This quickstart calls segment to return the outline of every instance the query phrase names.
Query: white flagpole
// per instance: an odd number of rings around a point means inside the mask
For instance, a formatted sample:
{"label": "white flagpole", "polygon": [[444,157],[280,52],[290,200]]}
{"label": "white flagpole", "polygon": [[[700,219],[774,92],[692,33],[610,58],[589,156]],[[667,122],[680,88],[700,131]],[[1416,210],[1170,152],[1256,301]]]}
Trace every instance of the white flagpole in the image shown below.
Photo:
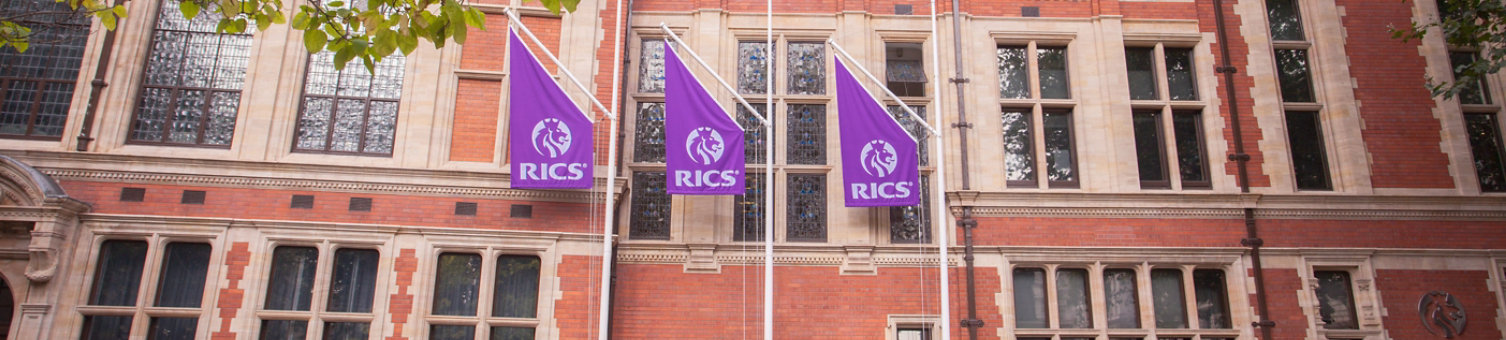
{"label": "white flagpole", "polygon": [[[602,277],[599,290],[598,340],[609,340],[610,315],[612,268],[611,264],[614,258],[612,246],[613,239],[615,204],[616,155],[617,155],[615,138],[619,122],[615,114],[609,114],[610,122],[608,133],[608,159],[606,167],[606,186],[602,241]],[[618,25],[614,39],[613,71],[610,102],[613,108],[619,107],[619,95],[622,47],[622,32],[627,25],[622,23],[624,10],[622,0],[616,2],[617,9],[615,25]]]}
{"label": "white flagpole", "polygon": [[[919,123],[933,134],[939,134],[940,131],[935,128],[919,116],[910,106],[905,103],[895,94],[886,87],[880,86],[884,93],[896,102],[908,113],[909,117]],[[831,39],[829,39],[825,42],[830,45],[842,56],[849,61],[849,64],[856,68],[870,80],[874,83],[882,85],[883,83],[863,66],[860,62],[847,53],[838,43]],[[897,119],[894,123],[898,124]]]}
{"label": "white flagpole", "polygon": [[[616,116],[614,112],[606,108],[598,99],[594,97],[592,90],[581,83],[557,57],[521,22],[521,20],[512,8],[508,8],[503,11],[509,16],[509,24],[521,29],[521,32],[537,45],[540,46],[540,50],[556,65],[558,70],[573,84],[581,91],[587,94],[587,98],[601,111],[610,119],[616,120]],[[583,113],[591,123],[595,123],[595,119],[589,114]]]}
{"label": "white flagpole", "polygon": [[[755,116],[766,127],[772,126],[769,120],[752,107],[740,94],[721,77],[717,73],[714,68],[712,68],[696,53],[671,30],[666,24],[661,22],[660,28],[677,43],[682,46],[686,46],[685,51],[700,65],[717,80],[722,87],[732,93],[734,98]],[[673,48],[667,45],[666,48]],[[730,117],[733,114],[728,113]]]}
{"label": "white flagpole", "polygon": [[[935,169],[936,184],[932,186],[934,211],[931,215],[931,224],[937,231],[939,280],[941,339],[952,339],[951,334],[949,279],[949,258],[948,253],[950,242],[949,236],[951,218],[945,218],[950,216],[946,209],[946,162],[943,154],[945,139],[940,131],[933,130],[935,141],[930,147]],[[941,103],[941,79],[938,29],[936,4],[935,0],[930,0],[932,29],[930,41],[932,45],[933,56],[932,60],[933,80],[932,111],[933,126],[943,126]],[[953,15],[953,20],[957,20],[957,16]]]}
{"label": "white flagpole", "polygon": [[[772,124],[765,124],[765,165],[764,216],[765,222],[763,231],[765,240],[764,251],[764,340],[773,340],[773,291],[774,277],[773,245],[774,241],[773,220],[773,185],[774,181],[773,164],[773,149],[774,133]],[[765,58],[766,76],[766,105],[765,109],[771,116],[774,111],[773,96],[774,63],[772,62],[775,51],[775,42],[772,37],[772,0],[766,0],[766,53]]]}

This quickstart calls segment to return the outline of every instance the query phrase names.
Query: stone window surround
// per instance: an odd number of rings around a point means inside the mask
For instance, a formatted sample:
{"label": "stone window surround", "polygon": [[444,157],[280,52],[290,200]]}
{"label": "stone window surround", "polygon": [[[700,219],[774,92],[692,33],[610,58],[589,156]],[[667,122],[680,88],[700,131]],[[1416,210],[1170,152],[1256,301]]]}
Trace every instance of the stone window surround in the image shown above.
{"label": "stone window surround", "polygon": [[[1302,288],[1299,292],[1298,304],[1309,322],[1306,326],[1309,338],[1315,339],[1338,338],[1350,338],[1372,340],[1379,339],[1385,332],[1381,316],[1383,308],[1378,291],[1374,286],[1376,278],[1371,256],[1360,254],[1333,254],[1329,255],[1312,255],[1304,256],[1300,259],[1299,276],[1303,283]],[[1359,329],[1337,330],[1324,329],[1316,293],[1319,282],[1314,276],[1315,271],[1344,271],[1349,273]]]}
{"label": "stone window surround", "polygon": [[[1449,168],[1453,176],[1456,190],[1448,190],[1450,194],[1506,196],[1506,192],[1483,192],[1480,187],[1477,174],[1473,165],[1473,157],[1464,120],[1462,115],[1468,113],[1482,113],[1495,112],[1499,131],[1506,133],[1506,116],[1502,115],[1502,103],[1506,96],[1502,91],[1506,85],[1506,72],[1499,72],[1483,79],[1486,85],[1490,90],[1487,94],[1493,104],[1461,104],[1457,98],[1445,99],[1438,97],[1433,98],[1435,103],[1433,116],[1439,120],[1441,125],[1442,149],[1448,155],[1450,164]],[[1420,39],[1419,53],[1427,60],[1428,65],[1426,75],[1434,79],[1453,79],[1452,67],[1448,53],[1469,49],[1448,45],[1439,34],[1429,34]],[[1433,1],[1414,1],[1413,16],[1431,20],[1438,17],[1438,9]]]}
{"label": "stone window surround", "polygon": [[[244,304],[252,307],[254,317],[246,335],[261,336],[262,320],[307,320],[307,334],[321,335],[325,322],[352,322],[369,324],[368,334],[381,334],[385,330],[382,326],[389,307],[383,300],[389,297],[389,282],[393,282],[392,258],[396,257],[396,251],[385,242],[358,238],[343,238],[331,237],[313,238],[309,237],[270,235],[257,253],[266,254],[260,260],[248,265],[246,271],[266,275],[258,280],[247,280],[243,282],[253,285],[246,290],[254,290],[258,294],[246,294]],[[318,256],[310,306],[309,311],[265,310],[264,306],[270,277],[274,251],[280,246],[309,247],[317,248]],[[362,249],[377,250],[379,257],[371,313],[360,313],[328,312],[326,306],[334,263],[334,256],[337,249]]]}
{"label": "stone window surround", "polygon": [[[488,332],[492,326],[533,327],[537,337],[550,338],[559,334],[554,316],[554,304],[561,294],[559,290],[560,280],[557,275],[559,260],[557,256],[558,249],[555,245],[536,242],[523,242],[501,245],[481,239],[465,238],[432,239],[427,248],[418,250],[421,255],[409,292],[415,295],[412,314],[415,320],[409,323],[413,328],[410,334],[428,335],[431,325],[449,325],[478,324]],[[494,285],[497,258],[502,255],[518,255],[535,256],[540,258],[538,302],[535,318],[507,318],[490,316]],[[444,253],[462,253],[480,255],[482,260],[478,293],[477,314],[472,316],[431,315],[438,257]]]}
{"label": "stone window surround", "polygon": [[[1202,61],[1202,49],[1208,48],[1199,36],[1166,35],[1140,36],[1125,34],[1125,48],[1154,48],[1154,77],[1157,83],[1156,92],[1158,99],[1150,100],[1131,100],[1132,115],[1135,110],[1159,110],[1161,117],[1161,145],[1164,169],[1169,186],[1151,188],[1150,191],[1163,192],[1167,190],[1178,191],[1184,190],[1180,169],[1181,165],[1177,156],[1175,129],[1172,119],[1177,112],[1198,111],[1202,122],[1202,127],[1199,131],[1200,142],[1204,152],[1203,159],[1205,176],[1209,187],[1190,187],[1184,189],[1206,191],[1212,189],[1214,182],[1213,178],[1222,163],[1217,157],[1210,157],[1213,153],[1211,147],[1214,141],[1210,140],[1208,132],[1210,114],[1207,110],[1209,98],[1217,98],[1214,94],[1205,93],[1202,80],[1207,79],[1202,75],[1207,71],[1203,65],[1212,65],[1212,60]],[[1164,52],[1166,48],[1183,48],[1191,50],[1192,73],[1197,100],[1170,100],[1169,85]]]}
{"label": "stone window surround", "polygon": [[941,335],[940,325],[942,324],[938,315],[928,314],[891,314],[887,316],[887,323],[884,340],[897,340],[898,331],[902,328],[907,329],[915,329],[920,328],[927,329],[930,335],[930,339],[940,339]]}
{"label": "stone window surround", "polygon": [[[1045,271],[1046,309],[1049,324],[1055,325],[1059,320],[1055,315],[1057,311],[1055,273],[1057,269],[1085,269],[1088,273],[1088,290],[1094,329],[1018,328],[1015,324],[1013,294],[1003,293],[996,295],[1004,318],[999,332],[1007,337],[1038,337],[1049,338],[1059,335],[1063,337],[1146,337],[1160,335],[1191,338],[1197,335],[1236,338],[1250,325],[1249,314],[1242,313],[1249,306],[1242,297],[1245,277],[1240,266],[1235,263],[1239,257],[1214,255],[1179,258],[1158,257],[1148,262],[1146,256],[1111,256],[1077,255],[1058,256],[1047,254],[1034,253],[1027,255],[1012,256],[1005,254],[1006,263],[1000,267],[1002,292],[1013,292],[1012,272],[1017,268],[1038,268]],[[1196,325],[1198,320],[1192,270],[1216,269],[1225,272],[1225,288],[1232,329],[1156,329],[1154,320],[1151,275],[1153,269],[1177,269],[1182,271],[1189,326]],[[1103,274],[1105,269],[1133,269],[1136,273],[1141,329],[1108,329],[1106,317]]]}
{"label": "stone window surround", "polygon": [[[1009,190],[1022,190],[1081,191],[1086,180],[1079,152],[1084,146],[1079,129],[1083,126],[1076,123],[1083,116],[1075,110],[1080,99],[1083,95],[1075,83],[1080,82],[1081,75],[1076,72],[1084,65],[1076,65],[1074,57],[1076,49],[1073,45],[1076,33],[1046,32],[1031,32],[1027,33],[996,33],[992,34],[996,46],[1024,46],[1027,51],[1027,85],[1031,98],[1021,99],[999,98],[994,108],[1030,109],[1031,115],[1031,133],[1036,187],[1004,186]],[[1071,114],[1069,127],[1071,131],[1073,162],[1075,181],[1062,181],[1071,185],[1052,187],[1046,173],[1047,164],[1044,137],[1044,111],[1049,111],[1054,109],[1065,110]],[[1067,62],[1068,99],[1041,99],[1036,50],[1039,46],[1064,48]],[[985,58],[995,71],[986,76],[992,85],[983,88],[993,90],[993,95],[997,96],[999,80],[996,61],[992,58]]]}
{"label": "stone window surround", "polygon": [[[133,317],[131,331],[132,337],[146,337],[150,330],[150,320],[154,317],[198,317],[198,325],[195,332],[197,338],[207,338],[217,320],[212,318],[219,290],[215,288],[221,276],[223,246],[220,241],[221,237],[218,233],[176,230],[162,233],[159,228],[144,226],[131,226],[110,231],[94,230],[88,231],[82,236],[90,238],[88,251],[78,253],[86,265],[81,287],[91,290],[98,267],[98,253],[104,242],[116,240],[145,241],[148,246],[134,306],[89,306],[89,293],[79,294],[75,300],[77,313],[60,313],[58,324],[67,326],[70,332],[82,332],[83,317],[87,315],[105,315],[124,316],[129,315]],[[153,307],[157,291],[157,285],[162,279],[162,261],[167,245],[174,242],[208,243],[211,248],[202,299],[198,308]]]}

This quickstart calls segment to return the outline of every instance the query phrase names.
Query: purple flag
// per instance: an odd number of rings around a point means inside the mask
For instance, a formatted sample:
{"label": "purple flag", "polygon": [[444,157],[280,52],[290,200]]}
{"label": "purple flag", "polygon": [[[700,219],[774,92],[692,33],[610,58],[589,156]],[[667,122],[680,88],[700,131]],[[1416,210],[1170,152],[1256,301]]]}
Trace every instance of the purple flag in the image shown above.
{"label": "purple flag", "polygon": [[508,134],[511,169],[511,187],[517,189],[587,189],[593,187],[593,124],[567,96],[559,85],[544,69],[516,32],[509,29],[510,82]]}
{"label": "purple flag", "polygon": [[844,181],[845,206],[852,207],[910,206],[918,205],[920,194],[917,143],[886,111],[853,76],[841,61],[836,59],[836,85],[839,127],[841,144],[842,173]]}
{"label": "purple flag", "polygon": [[676,54],[672,46],[666,42],[665,79],[665,139],[666,165],[670,180],[666,191],[671,194],[700,195],[740,195],[744,193],[744,175],[745,167],[743,130],[711,96]]}

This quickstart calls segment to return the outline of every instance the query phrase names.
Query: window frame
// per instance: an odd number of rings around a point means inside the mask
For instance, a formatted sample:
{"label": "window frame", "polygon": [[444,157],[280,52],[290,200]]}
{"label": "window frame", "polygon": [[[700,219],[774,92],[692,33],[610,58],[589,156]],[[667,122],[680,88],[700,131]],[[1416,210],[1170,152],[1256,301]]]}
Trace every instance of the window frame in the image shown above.
{"label": "window frame", "polygon": [[[1027,39],[995,38],[995,54],[1001,48],[1024,48],[1026,56],[1027,87],[1029,94],[1027,98],[1004,98],[1002,94],[1003,88],[999,88],[994,94],[999,101],[1000,115],[1007,111],[1022,110],[1029,112],[1030,133],[1029,137],[1035,180],[1005,181],[1005,189],[1081,189],[1082,177],[1078,149],[1076,125],[1076,107],[1080,98],[1072,81],[1074,69],[1071,64],[1074,54],[1073,40],[1069,38],[1055,39]],[[1068,125],[1072,163],[1074,175],[1072,180],[1049,180],[1048,175],[1048,167],[1045,131],[1045,115],[1049,113],[1058,113],[1064,111],[1071,116]],[[1040,73],[1039,52],[1040,48],[1059,48],[1063,50],[1066,65],[1067,98],[1044,98]],[[992,78],[995,84],[1000,84],[1000,63],[995,59],[992,63]]]}
{"label": "window frame", "polygon": [[[72,328],[83,335],[86,318],[93,316],[127,316],[132,318],[129,336],[133,338],[145,338],[150,335],[152,320],[158,318],[197,318],[197,323],[194,333],[197,339],[208,337],[215,320],[210,320],[217,308],[218,289],[215,284],[220,276],[220,269],[223,265],[222,245],[219,236],[199,233],[166,235],[150,231],[123,231],[92,234],[93,239],[83,281],[88,289],[87,293],[78,296],[74,315],[78,317],[78,324]],[[145,242],[147,246],[133,306],[115,306],[93,305],[89,301],[93,291],[96,278],[100,273],[98,268],[103,244],[112,241],[136,241]],[[174,243],[193,243],[209,245],[211,254],[207,260],[206,276],[199,307],[158,307],[156,303],[165,268],[163,261],[168,245]]]}
{"label": "window frame", "polygon": [[[67,48],[76,48],[78,52],[79,68],[72,79],[56,79],[43,76],[33,77],[0,77],[0,104],[1,106],[12,84],[17,81],[36,83],[33,91],[30,106],[26,114],[26,130],[20,134],[0,134],[0,138],[18,140],[53,141],[63,141],[63,136],[69,132],[69,122],[73,112],[77,110],[74,98],[78,97],[80,90],[86,87],[86,82],[82,81],[87,73],[84,67],[88,61],[83,59],[92,47],[89,42],[90,32],[93,27],[92,18],[85,16],[78,22],[60,24],[69,27],[65,30],[78,35],[69,41],[77,44],[46,44],[47,47],[65,46]],[[67,104],[57,136],[50,136],[38,133],[36,124],[41,115],[45,90],[49,84],[67,84],[73,87],[66,98]],[[50,5],[60,9],[68,9],[50,1],[34,1],[30,4],[43,7]],[[53,66],[63,58],[46,58]],[[18,24],[36,23],[36,20],[17,20]],[[43,44],[33,44],[32,49],[40,48]],[[31,49],[30,54],[41,53]],[[45,8],[32,7],[33,10],[40,10]],[[31,33],[39,34],[43,32],[39,30]],[[44,22],[50,24],[54,22]]]}
{"label": "window frame", "polygon": [[[314,60],[322,53],[308,53],[304,59],[303,75],[298,83],[299,92],[288,149],[290,153],[321,154],[392,158],[401,147],[398,138],[402,133],[401,125],[403,121],[404,105],[403,95],[410,86],[411,65],[404,56],[398,54],[387,58],[402,58],[403,75],[397,78],[403,83],[396,99],[378,98],[370,95],[376,74],[370,74],[367,90],[369,95],[362,97],[343,96],[339,94],[339,84],[342,80],[344,70],[337,71],[334,75],[336,79],[334,93],[330,95],[308,94],[307,87]],[[342,100],[357,100],[363,102],[365,107],[356,151],[340,151],[330,150],[338,120],[337,103]],[[298,147],[299,133],[304,127],[303,118],[307,112],[308,101],[309,97],[329,99],[331,103],[329,117],[324,138],[323,150],[303,149]],[[385,153],[364,152],[370,125],[371,106],[375,102],[389,102],[395,105],[391,146],[391,150]],[[348,71],[350,67],[366,67],[353,59],[346,66]],[[382,66],[378,64],[378,69]]]}
{"label": "window frame", "polygon": [[[1143,181],[1136,177],[1141,189],[1159,191],[1212,190],[1212,183],[1207,135],[1204,130],[1205,116],[1209,96],[1198,81],[1205,68],[1198,57],[1204,45],[1201,40],[1150,40],[1138,41],[1126,41],[1125,48],[1150,48],[1152,52],[1153,73],[1152,78],[1155,83],[1155,99],[1131,99],[1131,125],[1134,116],[1146,111],[1157,111],[1159,126],[1158,143],[1163,181]],[[1187,181],[1182,178],[1182,167],[1177,142],[1175,119],[1178,115],[1192,114],[1197,113],[1196,136],[1191,137],[1197,140],[1204,181]],[[1190,100],[1172,98],[1170,85],[1171,81],[1167,56],[1167,49],[1180,49],[1188,51],[1189,62],[1192,67],[1189,71],[1192,76],[1192,89],[1196,99]]]}
{"label": "window frame", "polygon": [[[1360,254],[1337,254],[1332,256],[1304,257],[1300,277],[1305,282],[1300,293],[1300,300],[1311,308],[1304,308],[1304,314],[1307,319],[1307,327],[1321,338],[1351,339],[1375,339],[1385,331],[1384,320],[1378,313],[1383,307],[1377,299],[1379,294],[1373,286],[1375,279],[1374,268],[1368,256]],[[1326,329],[1321,319],[1318,296],[1319,283],[1315,273],[1322,271],[1339,271],[1348,273],[1350,280],[1350,291],[1356,317],[1357,329]],[[1367,310],[1372,314],[1366,316]]]}
{"label": "window frame", "polygon": [[[241,109],[246,99],[246,85],[251,77],[249,70],[257,44],[254,32],[236,33],[199,32],[189,29],[165,30],[171,32],[213,34],[220,38],[217,49],[223,50],[226,38],[235,36],[244,37],[248,40],[245,57],[247,64],[243,66],[239,89],[226,89],[214,87],[193,87],[181,85],[148,85],[147,79],[153,55],[157,52],[156,35],[159,31],[164,12],[168,2],[159,2],[144,39],[148,45],[144,47],[146,53],[141,63],[141,75],[135,85],[136,93],[130,105],[130,113],[128,127],[125,133],[125,145],[143,145],[229,149],[235,144],[235,137],[242,115]],[[183,91],[201,91],[205,92],[202,114],[194,143],[170,142],[175,110],[166,110],[163,122],[162,139],[157,141],[138,139],[134,135],[140,123],[138,118],[149,89],[160,89],[170,91],[172,100],[167,104],[174,109],[178,107],[180,95]],[[236,93],[235,117],[229,131],[230,138],[224,145],[208,144],[204,142],[210,124],[213,93]],[[215,66],[219,65],[220,57],[216,54],[216,61]],[[218,74],[211,74],[212,79],[218,79]],[[215,14],[211,11],[206,11],[205,15]]]}
{"label": "window frame", "polygon": [[[248,295],[248,306],[255,306],[251,310],[254,320],[249,333],[258,338],[262,336],[264,321],[274,320],[306,321],[306,338],[322,338],[326,323],[340,322],[368,324],[368,336],[383,330],[381,315],[387,315],[388,306],[381,299],[389,294],[394,255],[391,248],[380,242],[367,242],[351,240],[332,241],[328,239],[317,240],[271,237],[262,248],[266,255],[263,263],[255,269],[264,276],[258,282],[261,289],[256,296]],[[379,253],[373,295],[372,309],[369,313],[328,312],[329,290],[335,265],[335,252],[341,249],[375,250]],[[310,306],[308,311],[266,309],[266,287],[272,284],[270,275],[275,261],[272,255],[278,247],[313,247],[317,252],[315,274],[310,299]]]}
{"label": "window frame", "polygon": [[[423,272],[415,274],[415,284],[421,287],[410,287],[410,291],[416,289],[429,294],[428,298],[423,298],[424,294],[417,294],[413,312],[422,322],[410,322],[427,338],[434,326],[474,326],[479,337],[486,338],[493,327],[517,327],[534,329],[536,336],[551,333],[542,329],[552,324],[552,306],[549,296],[555,293],[553,263],[547,259],[553,258],[544,251],[527,247],[509,247],[473,246],[454,244],[437,244],[432,247],[426,260],[422,262]],[[438,277],[438,260],[441,254],[476,254],[481,257],[476,310],[473,316],[437,315],[433,313],[433,300],[436,294],[434,284]],[[539,259],[539,271],[535,318],[496,317],[491,315],[495,299],[496,279],[496,266],[501,256],[532,256]]]}
{"label": "window frame", "polygon": [[[1152,336],[1181,338],[1230,339],[1238,338],[1245,329],[1240,323],[1246,317],[1234,314],[1233,297],[1238,293],[1230,282],[1236,277],[1230,273],[1239,272],[1232,263],[1224,263],[1222,258],[1210,263],[1201,258],[1181,263],[1162,262],[1106,261],[1059,261],[1055,258],[1034,254],[1027,260],[1006,265],[1011,278],[1006,280],[1005,290],[1014,290],[1013,274],[1016,269],[1032,269],[1045,271],[1043,299],[1045,304],[1047,326],[1042,328],[1020,328],[1012,317],[1004,320],[1005,327],[1012,330],[1014,336],[1019,339],[1084,338],[1148,338]],[[1089,315],[1093,317],[1092,328],[1061,328],[1057,287],[1057,271],[1063,269],[1086,270]],[[1131,270],[1135,280],[1138,328],[1109,328],[1107,317],[1106,273],[1110,270]],[[1202,326],[1198,315],[1194,270],[1216,270],[1224,273],[1224,300],[1228,309],[1231,328],[1208,328]],[[1151,272],[1165,269],[1177,270],[1180,275],[1183,319],[1187,320],[1188,328],[1157,328],[1156,323]],[[1012,294],[1005,294],[1009,305],[1019,308]]]}
{"label": "window frame", "polygon": [[[1328,108],[1323,90],[1321,66],[1316,63],[1314,53],[1317,49],[1313,38],[1314,28],[1310,19],[1312,9],[1306,5],[1307,0],[1274,0],[1275,1],[1291,1],[1304,40],[1278,40],[1271,26],[1269,14],[1269,0],[1265,0],[1260,3],[1262,14],[1261,19],[1266,23],[1265,30],[1270,41],[1272,61],[1271,69],[1275,81],[1277,97],[1282,109],[1283,134],[1287,134],[1287,161],[1286,168],[1291,175],[1291,189],[1295,192],[1336,192],[1340,191],[1334,167],[1334,159],[1328,137],[1332,134],[1327,130],[1330,125],[1326,121]],[[1296,161],[1290,140],[1290,123],[1287,118],[1289,111],[1312,111],[1318,124],[1318,134],[1322,137],[1319,155],[1322,159],[1323,178],[1327,185],[1327,189],[1299,188]],[[1307,81],[1313,102],[1290,101],[1282,95],[1281,90],[1284,86],[1281,78],[1280,55],[1281,50],[1299,50],[1305,53],[1306,67],[1308,77]]]}
{"label": "window frame", "polygon": [[[1495,122],[1496,144],[1502,149],[1498,156],[1502,165],[1506,165],[1506,137],[1501,134],[1506,131],[1506,124],[1503,124],[1502,103],[1506,98],[1501,98],[1498,91],[1492,91],[1492,79],[1500,76],[1497,74],[1480,80],[1478,84],[1483,103],[1464,103],[1463,99],[1457,96],[1449,100],[1458,106],[1460,111],[1460,120],[1463,124],[1466,136],[1469,132],[1469,115],[1479,115],[1490,116]],[[1482,193],[1497,194],[1506,192],[1501,190],[1489,190],[1479,181],[1480,171],[1473,165],[1477,159],[1473,152],[1474,143],[1465,137],[1464,142],[1470,162],[1469,167],[1475,178],[1472,184]],[[1461,53],[1471,53],[1478,59],[1480,51],[1472,47],[1465,47],[1449,45],[1444,57],[1449,69],[1448,76],[1454,81],[1453,62],[1453,55]]]}

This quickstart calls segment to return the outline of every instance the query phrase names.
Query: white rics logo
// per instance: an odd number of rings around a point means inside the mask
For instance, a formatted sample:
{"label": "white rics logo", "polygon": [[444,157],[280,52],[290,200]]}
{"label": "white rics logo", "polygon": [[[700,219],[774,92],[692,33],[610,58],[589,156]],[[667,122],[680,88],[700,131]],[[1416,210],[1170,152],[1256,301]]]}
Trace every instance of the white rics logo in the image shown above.
{"label": "white rics logo", "polygon": [[870,175],[876,177],[886,177],[892,174],[898,162],[895,150],[892,145],[882,140],[875,139],[865,144],[860,154],[861,165],[863,170]]}
{"label": "white rics logo", "polygon": [[532,145],[538,154],[552,158],[558,158],[568,151],[571,144],[571,132],[567,125],[555,118],[546,118],[537,123],[532,132]]}
{"label": "white rics logo", "polygon": [[704,165],[711,165],[722,158],[725,150],[722,137],[713,129],[709,127],[698,127],[688,134],[686,141],[686,150],[691,160]]}

